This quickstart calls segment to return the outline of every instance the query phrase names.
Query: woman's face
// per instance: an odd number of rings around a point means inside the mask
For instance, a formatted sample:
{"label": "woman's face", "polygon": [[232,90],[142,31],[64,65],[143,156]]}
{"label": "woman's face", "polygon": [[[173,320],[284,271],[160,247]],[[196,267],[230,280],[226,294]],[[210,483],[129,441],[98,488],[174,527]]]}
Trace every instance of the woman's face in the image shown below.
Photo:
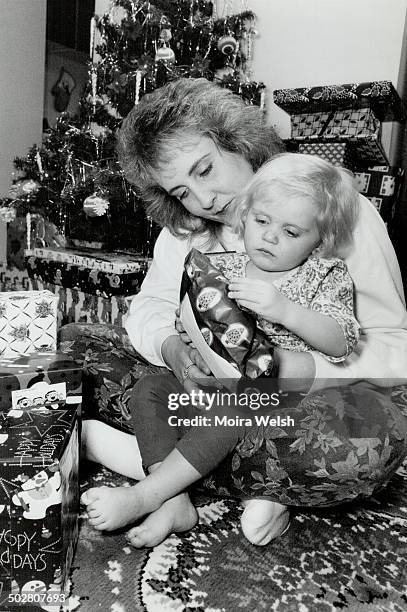
{"label": "woman's face", "polygon": [[184,136],[184,143],[171,152],[166,151],[167,157],[171,161],[163,162],[156,174],[157,183],[170,194],[176,197],[191,214],[203,218],[227,224],[231,223],[234,204],[233,200],[244,188],[254,173],[249,163],[241,155],[227,152],[217,148],[211,138],[195,134]]}

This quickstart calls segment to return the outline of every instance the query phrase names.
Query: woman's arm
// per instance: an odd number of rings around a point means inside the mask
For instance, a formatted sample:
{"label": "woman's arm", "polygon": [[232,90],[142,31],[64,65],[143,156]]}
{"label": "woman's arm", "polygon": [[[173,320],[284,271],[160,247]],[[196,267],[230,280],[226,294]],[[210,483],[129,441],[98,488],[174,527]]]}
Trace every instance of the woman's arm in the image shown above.
{"label": "woman's arm", "polygon": [[361,195],[361,203],[359,219],[354,232],[354,245],[344,260],[354,284],[356,316],[361,327],[361,336],[357,347],[344,363],[335,365],[330,363],[317,353],[313,353],[316,369],[316,378],[312,391],[325,386],[331,378],[341,379],[345,383],[350,380],[373,379],[378,384],[384,386],[395,384],[394,379],[407,380],[407,318],[400,272],[395,253],[389,238],[386,227],[373,205]]}
{"label": "woman's arm", "polygon": [[152,364],[162,366],[170,365],[164,359],[161,350],[164,341],[171,336],[179,337],[175,327],[175,311],[179,304],[179,292],[184,259],[188,251],[188,241],[176,238],[165,228],[160,234],[155,244],[153,261],[142,285],[140,292],[133,298],[125,325],[126,330],[135,349]]}

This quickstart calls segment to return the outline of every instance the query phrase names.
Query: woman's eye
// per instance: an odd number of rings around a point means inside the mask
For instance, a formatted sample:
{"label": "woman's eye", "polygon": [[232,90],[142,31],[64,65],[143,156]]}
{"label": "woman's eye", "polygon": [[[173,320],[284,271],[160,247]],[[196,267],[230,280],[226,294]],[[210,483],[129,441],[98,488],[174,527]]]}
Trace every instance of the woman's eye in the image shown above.
{"label": "woman's eye", "polygon": [[199,176],[201,177],[205,177],[206,176],[211,172],[213,167],[212,164],[207,165],[202,171],[199,172]]}
{"label": "woman's eye", "polygon": [[180,201],[181,201],[185,200],[188,195],[188,190],[184,190],[182,193],[177,196]]}

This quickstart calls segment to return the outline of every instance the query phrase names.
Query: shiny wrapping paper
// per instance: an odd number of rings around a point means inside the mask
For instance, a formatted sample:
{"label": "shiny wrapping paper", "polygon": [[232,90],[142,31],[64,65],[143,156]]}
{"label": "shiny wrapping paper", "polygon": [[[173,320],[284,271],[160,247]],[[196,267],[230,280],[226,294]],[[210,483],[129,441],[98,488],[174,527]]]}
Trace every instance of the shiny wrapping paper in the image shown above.
{"label": "shiny wrapping paper", "polygon": [[228,287],[228,282],[225,276],[215,267],[211,263],[208,257],[193,248],[185,260],[184,271],[181,287],[181,300],[188,295],[196,322],[207,343],[214,352],[236,366],[243,377],[254,378],[262,375],[271,376],[276,375],[276,368],[273,357],[273,348],[265,334],[257,329],[254,316],[238,307],[237,302],[227,297]]}

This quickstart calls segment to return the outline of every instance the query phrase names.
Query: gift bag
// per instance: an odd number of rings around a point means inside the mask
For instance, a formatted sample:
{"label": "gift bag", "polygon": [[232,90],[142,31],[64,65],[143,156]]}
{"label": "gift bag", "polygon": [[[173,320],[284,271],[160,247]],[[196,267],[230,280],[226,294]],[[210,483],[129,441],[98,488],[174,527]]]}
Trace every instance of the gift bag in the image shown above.
{"label": "gift bag", "polygon": [[191,249],[185,261],[180,295],[181,303],[180,309],[182,322],[186,331],[216,378],[220,380],[244,377],[276,376],[276,367],[273,355],[273,348],[266,335],[257,328],[255,316],[240,308],[236,302],[228,297],[228,282],[225,276],[211,264],[209,258],[195,249]]}

